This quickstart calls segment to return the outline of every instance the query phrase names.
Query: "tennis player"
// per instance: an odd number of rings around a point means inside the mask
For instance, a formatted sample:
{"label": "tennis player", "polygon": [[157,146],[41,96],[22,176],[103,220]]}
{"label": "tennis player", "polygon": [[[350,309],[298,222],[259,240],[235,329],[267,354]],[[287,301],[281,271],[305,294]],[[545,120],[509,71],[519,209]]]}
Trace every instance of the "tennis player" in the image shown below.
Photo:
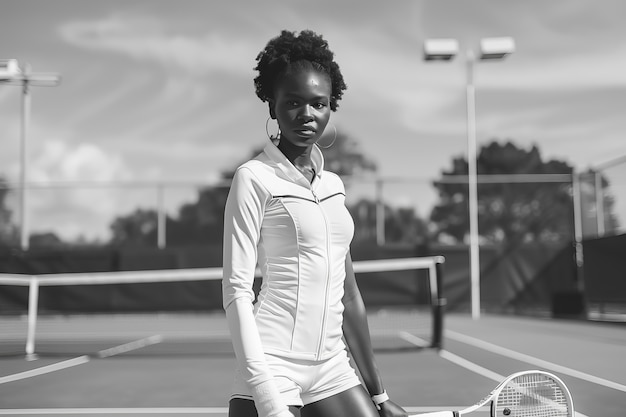
{"label": "tennis player", "polygon": [[[234,176],[225,209],[223,300],[237,361],[229,412],[229,417],[288,417],[293,415],[307,417],[352,417],[407,416],[403,409],[389,400],[374,359],[364,305],[355,279],[349,252],[354,226],[345,204],[344,185],[338,176],[324,169],[324,158],[317,144],[346,87],[341,72],[327,43],[320,35],[308,30],[299,33],[284,31],[278,37],[271,39],[257,57],[258,76],[254,79],[257,96],[269,105],[269,118],[276,120],[279,133],[270,139],[261,154],[240,166]],[[262,286],[257,300],[252,290],[257,264],[262,274]],[[362,383],[349,359],[348,349],[362,378]]]}

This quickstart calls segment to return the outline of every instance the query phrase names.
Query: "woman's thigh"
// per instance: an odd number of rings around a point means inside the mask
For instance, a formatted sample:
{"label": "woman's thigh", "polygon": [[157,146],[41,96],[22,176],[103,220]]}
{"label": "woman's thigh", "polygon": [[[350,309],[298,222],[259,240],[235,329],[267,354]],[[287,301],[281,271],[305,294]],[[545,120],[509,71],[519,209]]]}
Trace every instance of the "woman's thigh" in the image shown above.
{"label": "woman's thigh", "polygon": [[354,416],[365,417],[380,417],[377,410],[363,386],[359,385],[325,399],[307,405],[300,410],[301,417],[350,417]]}
{"label": "woman's thigh", "polygon": [[[259,417],[255,406],[254,401],[240,398],[232,398],[229,403],[229,410],[228,417]],[[291,412],[296,417],[300,416],[299,410],[295,407],[289,407]]]}

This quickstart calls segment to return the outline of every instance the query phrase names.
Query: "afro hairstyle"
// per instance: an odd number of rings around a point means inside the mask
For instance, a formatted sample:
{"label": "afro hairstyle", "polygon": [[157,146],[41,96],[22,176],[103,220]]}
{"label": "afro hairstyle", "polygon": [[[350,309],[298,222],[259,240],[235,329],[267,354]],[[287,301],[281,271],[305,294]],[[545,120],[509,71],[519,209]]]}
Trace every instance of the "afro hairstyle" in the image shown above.
{"label": "afro hairstyle", "polygon": [[276,79],[292,69],[305,68],[310,65],[314,68],[327,74],[330,78],[331,88],[330,107],[332,111],[337,111],[338,103],[347,87],[345,83],[338,64],[333,60],[334,54],[329,50],[327,41],[311,30],[304,30],[299,33],[283,30],[280,35],[270,40],[265,47],[256,57],[257,65],[254,69],[258,71],[258,75],[254,80],[256,94],[262,101],[267,102],[273,98]]}

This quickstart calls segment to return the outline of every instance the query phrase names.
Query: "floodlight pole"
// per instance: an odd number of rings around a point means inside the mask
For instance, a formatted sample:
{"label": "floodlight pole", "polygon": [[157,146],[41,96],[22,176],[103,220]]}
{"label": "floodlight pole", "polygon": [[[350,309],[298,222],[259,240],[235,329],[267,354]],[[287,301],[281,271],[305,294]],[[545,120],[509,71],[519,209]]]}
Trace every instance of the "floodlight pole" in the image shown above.
{"label": "floodlight pole", "polygon": [[21,132],[20,139],[20,172],[19,176],[20,188],[20,245],[23,250],[28,250],[29,246],[28,198],[28,129],[30,120],[31,106],[31,101],[30,88],[33,86],[55,86],[59,84],[60,80],[60,76],[55,73],[31,73],[30,65],[26,64],[21,71],[16,60],[0,60],[0,84],[22,86]]}
{"label": "floodlight pole", "polygon": [[[476,319],[480,318],[480,271],[478,205],[477,174],[476,114],[475,107],[474,67],[477,59],[473,51],[469,47],[466,52],[466,71],[467,135],[468,182],[469,233],[470,247],[471,310],[472,318]],[[443,61],[448,61],[454,58],[458,51],[458,41],[454,39],[428,39],[424,45],[424,57],[426,61],[438,60]],[[480,40],[480,55],[478,59],[483,60],[501,59],[513,52],[515,48],[513,38],[485,38]]]}
{"label": "floodlight pole", "polygon": [[21,133],[20,142],[20,236],[20,245],[23,250],[28,250],[29,246],[29,232],[28,201],[28,192],[27,188],[28,178],[28,129],[30,120],[31,108],[31,100],[29,80],[30,66],[26,65],[24,69],[24,81],[22,87]]}
{"label": "floodlight pole", "polygon": [[466,66],[467,70],[466,87],[467,123],[468,183],[469,193],[468,197],[469,209],[470,269],[471,285],[471,308],[472,318],[476,319],[480,317],[480,260],[478,218],[477,162],[476,125],[475,102],[474,70],[475,58],[473,51],[469,48],[466,52]]}

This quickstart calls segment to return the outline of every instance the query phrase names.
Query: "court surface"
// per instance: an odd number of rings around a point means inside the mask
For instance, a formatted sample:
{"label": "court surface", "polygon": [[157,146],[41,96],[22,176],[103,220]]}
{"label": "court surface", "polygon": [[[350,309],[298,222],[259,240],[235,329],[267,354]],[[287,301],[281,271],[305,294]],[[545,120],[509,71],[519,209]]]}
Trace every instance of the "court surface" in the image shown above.
{"label": "court surface", "polygon": [[[586,322],[572,320],[485,315],[476,321],[465,315],[448,314],[445,319],[444,348],[438,352],[432,349],[377,349],[377,359],[389,396],[412,413],[462,408],[482,399],[504,376],[520,370],[541,369],[553,372],[564,380],[573,394],[575,408],[580,417],[624,417],[626,401],[626,325]],[[144,337],[107,346],[105,341],[97,341],[92,349],[96,354],[83,355],[73,348],[70,334],[56,354],[41,355],[37,360],[26,360],[25,355],[10,348],[0,352],[0,415],[65,416],[225,416],[234,357],[229,345],[211,345],[197,332],[193,332],[193,323],[187,323],[187,327],[179,325],[169,333],[154,334],[146,327]],[[0,335],[0,343],[6,347],[11,343]],[[120,335],[124,336],[124,327],[119,325]],[[405,335],[408,344],[412,337]],[[475,415],[488,415],[481,411]],[[94,326],[86,322],[83,326]]]}

